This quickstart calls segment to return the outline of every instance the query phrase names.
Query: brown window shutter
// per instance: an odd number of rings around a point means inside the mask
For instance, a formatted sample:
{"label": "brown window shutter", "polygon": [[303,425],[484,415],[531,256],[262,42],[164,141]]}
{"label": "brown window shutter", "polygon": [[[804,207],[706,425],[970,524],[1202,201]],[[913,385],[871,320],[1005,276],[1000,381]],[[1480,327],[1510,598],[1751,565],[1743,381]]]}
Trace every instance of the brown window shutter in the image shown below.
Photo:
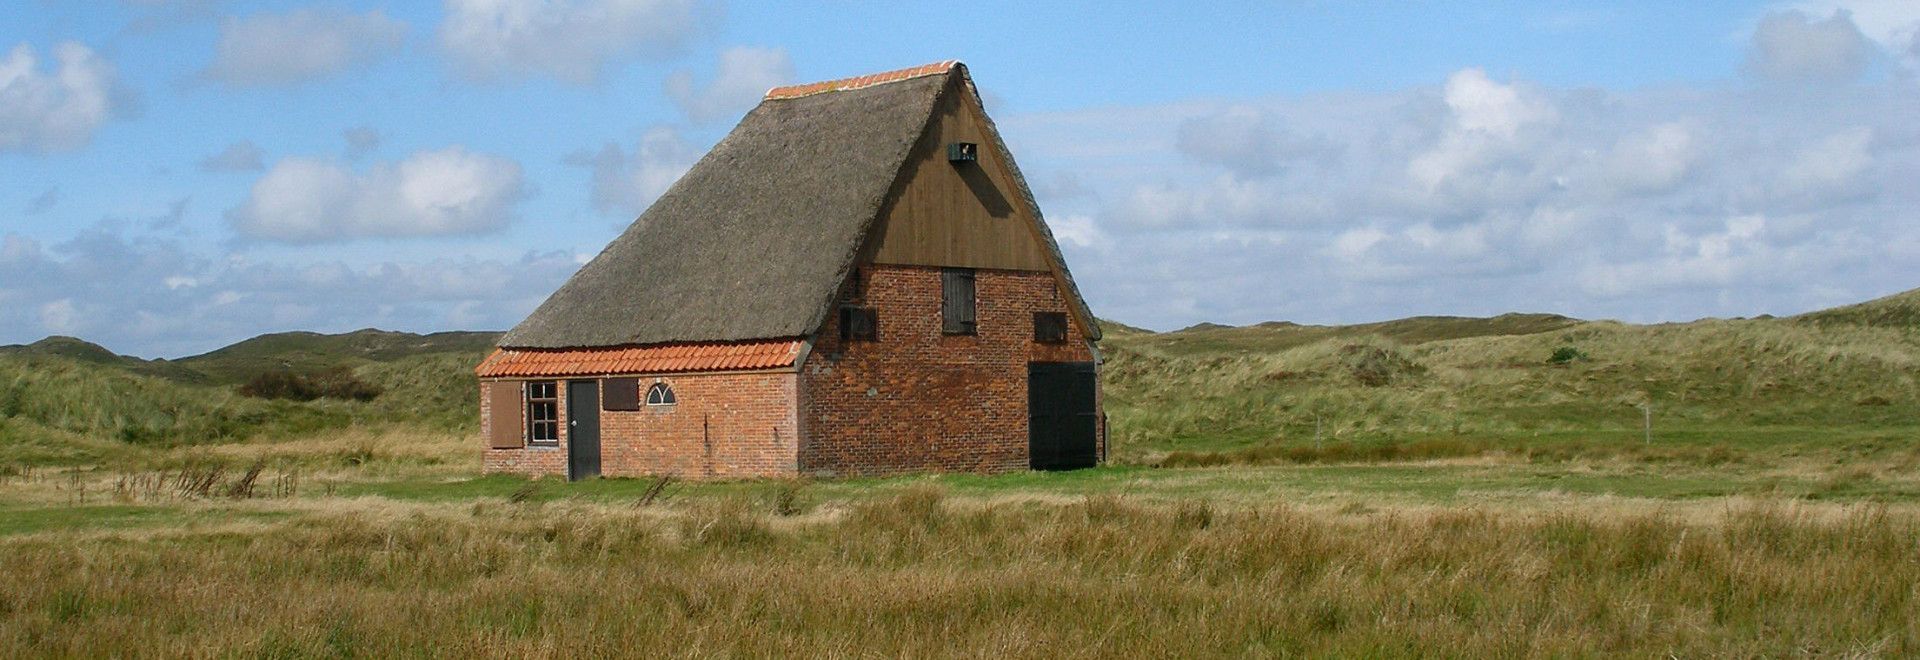
{"label": "brown window shutter", "polygon": [[490,447],[498,449],[521,448],[524,444],[524,433],[522,384],[517,381],[494,381],[485,383],[489,409],[488,432]]}
{"label": "brown window shutter", "polygon": [[943,332],[947,334],[974,334],[976,330],[975,305],[975,278],[973,269],[950,268],[942,270],[942,300]]}
{"label": "brown window shutter", "polygon": [[638,378],[626,378],[608,378],[603,381],[602,408],[607,411],[634,411],[640,409]]}

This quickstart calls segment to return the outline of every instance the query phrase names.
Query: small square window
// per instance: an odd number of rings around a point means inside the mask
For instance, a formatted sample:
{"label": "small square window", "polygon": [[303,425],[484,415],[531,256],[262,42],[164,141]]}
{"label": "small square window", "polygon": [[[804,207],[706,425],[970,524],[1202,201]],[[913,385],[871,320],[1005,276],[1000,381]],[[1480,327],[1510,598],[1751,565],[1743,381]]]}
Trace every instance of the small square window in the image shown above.
{"label": "small square window", "polygon": [[1035,312],[1033,315],[1034,341],[1041,343],[1063,343],[1067,341],[1068,335],[1068,322],[1065,312]]}
{"label": "small square window", "polygon": [[845,306],[840,308],[840,336],[843,341],[877,341],[877,312],[870,307]]}

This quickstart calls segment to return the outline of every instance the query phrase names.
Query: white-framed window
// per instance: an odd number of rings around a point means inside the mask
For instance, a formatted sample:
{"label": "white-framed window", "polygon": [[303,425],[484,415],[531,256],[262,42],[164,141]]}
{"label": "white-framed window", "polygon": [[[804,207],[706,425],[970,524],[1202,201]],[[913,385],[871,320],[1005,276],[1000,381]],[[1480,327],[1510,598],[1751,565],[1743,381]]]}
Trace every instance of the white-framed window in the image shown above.
{"label": "white-framed window", "polygon": [[531,381],[526,384],[525,395],[526,406],[527,434],[529,444],[558,444],[558,408],[557,383],[553,381]]}
{"label": "white-framed window", "polygon": [[677,403],[676,397],[671,387],[663,382],[656,382],[649,387],[646,396],[646,404],[650,406],[671,406]]}

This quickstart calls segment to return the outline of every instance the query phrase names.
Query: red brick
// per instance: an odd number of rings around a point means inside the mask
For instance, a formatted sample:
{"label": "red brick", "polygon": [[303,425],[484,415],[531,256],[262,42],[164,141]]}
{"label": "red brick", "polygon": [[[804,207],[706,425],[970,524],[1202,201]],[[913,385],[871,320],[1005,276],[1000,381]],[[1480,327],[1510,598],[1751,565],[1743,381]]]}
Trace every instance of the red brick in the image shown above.
{"label": "red brick", "polygon": [[[1051,273],[986,270],[976,272],[978,335],[951,336],[941,333],[941,276],[938,267],[863,266],[860,298],[846,301],[871,306],[878,312],[879,341],[843,343],[839,340],[838,315],[832,313],[798,372],[706,373],[643,376],[642,387],[664,381],[675,390],[677,405],[601,413],[602,474],[609,476],[673,475],[693,479],[786,476],[801,474],[868,475],[926,471],[998,472],[1027,469],[1027,364],[1034,361],[1081,362],[1095,359],[1079,327],[1071,327],[1066,344],[1039,344],[1032,341],[1032,314],[1040,311],[1065,312],[1068,307]],[[562,437],[559,446],[485,450],[485,472],[565,475],[567,439],[565,379],[559,379]],[[492,423],[484,395],[481,402],[483,426]],[[1104,417],[1099,450],[1104,457]]]}

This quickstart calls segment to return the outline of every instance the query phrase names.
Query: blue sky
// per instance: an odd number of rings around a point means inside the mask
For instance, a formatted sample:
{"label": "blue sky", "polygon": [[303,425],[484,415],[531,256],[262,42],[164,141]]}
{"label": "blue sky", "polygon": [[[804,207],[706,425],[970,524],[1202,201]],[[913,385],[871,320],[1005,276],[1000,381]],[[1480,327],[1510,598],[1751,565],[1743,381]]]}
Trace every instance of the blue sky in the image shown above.
{"label": "blue sky", "polygon": [[70,333],[144,357],[188,355],[267,331],[502,329],[511,326],[624,226],[771,87],[958,58],[968,63],[1098,315],[1165,330],[1197,322],[1359,322],[1417,314],[1541,311],[1639,322],[1803,311],[1920,286],[1920,192],[1920,2],[1860,0],[1795,3],[1198,3],[1013,3],[956,9],[934,3],[707,3],[690,0],[454,0],[402,4],[134,0],[120,3],[17,2],[0,9],[0,344]]}

